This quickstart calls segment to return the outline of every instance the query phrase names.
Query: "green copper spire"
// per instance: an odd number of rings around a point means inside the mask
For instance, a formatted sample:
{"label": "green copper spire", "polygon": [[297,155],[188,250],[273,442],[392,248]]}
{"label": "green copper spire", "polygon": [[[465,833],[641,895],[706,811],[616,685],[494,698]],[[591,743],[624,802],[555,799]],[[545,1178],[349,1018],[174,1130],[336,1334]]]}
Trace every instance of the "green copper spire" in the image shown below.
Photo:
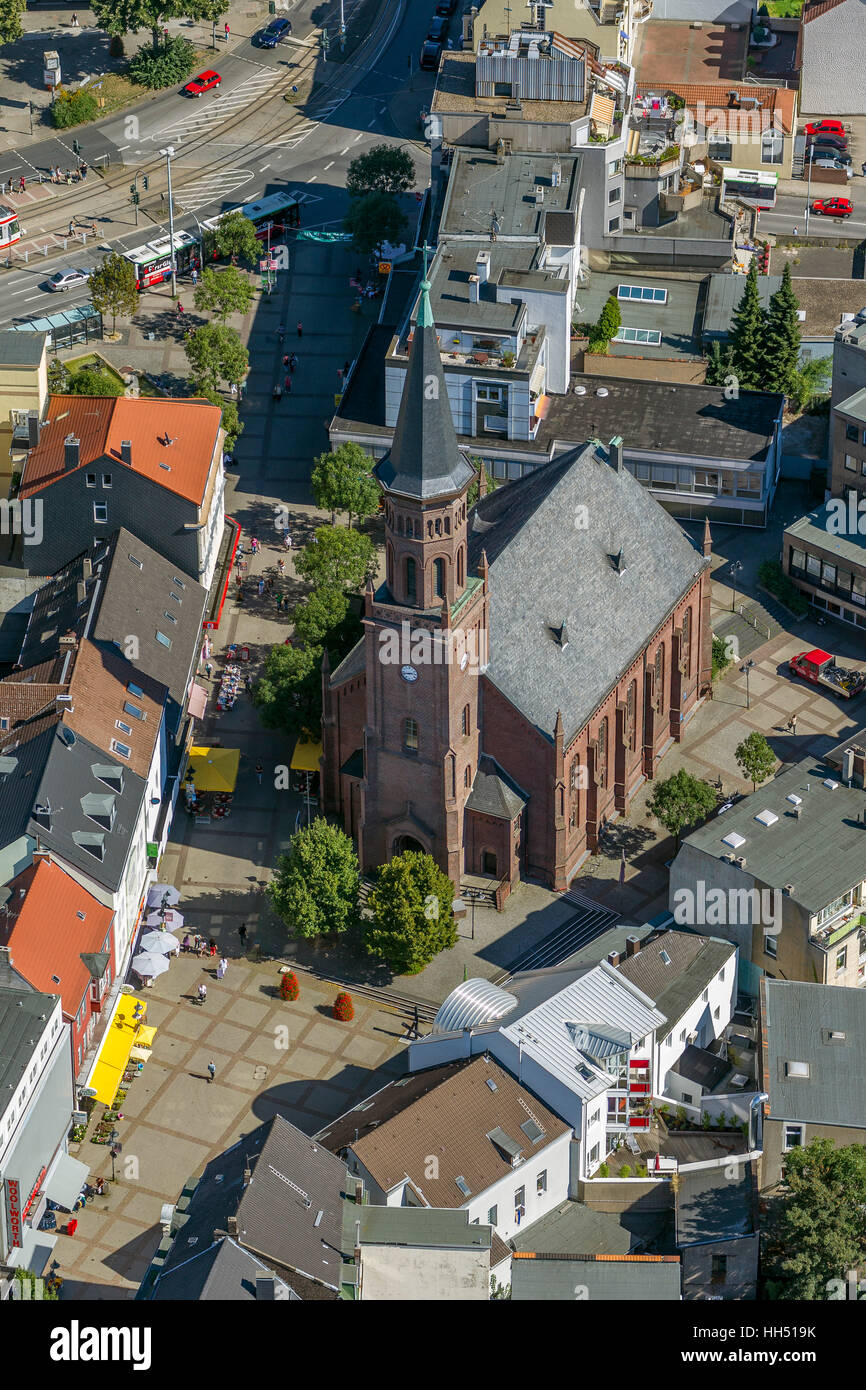
{"label": "green copper spire", "polygon": [[431,287],[428,277],[428,246],[425,241],[423,248],[423,261],[424,265],[423,278],[420,285],[421,296],[417,320],[417,328],[429,328],[434,326],[434,319],[429,297],[429,292]]}

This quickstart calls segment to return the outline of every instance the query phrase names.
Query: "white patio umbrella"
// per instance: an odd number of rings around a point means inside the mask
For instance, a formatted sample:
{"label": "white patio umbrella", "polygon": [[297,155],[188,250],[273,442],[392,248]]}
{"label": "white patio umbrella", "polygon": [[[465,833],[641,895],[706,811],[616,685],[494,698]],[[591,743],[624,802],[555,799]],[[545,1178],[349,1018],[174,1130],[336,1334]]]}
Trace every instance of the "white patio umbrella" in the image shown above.
{"label": "white patio umbrella", "polygon": [[180,891],[172,885],[155,884],[148,890],[147,903],[148,908],[159,908],[165,906],[173,907],[180,901]]}
{"label": "white patio umbrella", "polygon": [[163,955],[175,954],[179,949],[179,942],[168,932],[151,931],[143,935],[138,946],[142,952]]}
{"label": "white patio umbrella", "polygon": [[166,909],[164,913],[160,912],[151,912],[145,919],[145,926],[156,928],[164,928],[168,931],[174,931],[183,927],[184,921],[183,915],[173,909]]}
{"label": "white patio umbrella", "polygon": [[132,968],[143,978],[154,978],[169,969],[169,961],[164,955],[146,951],[138,954],[132,961]]}

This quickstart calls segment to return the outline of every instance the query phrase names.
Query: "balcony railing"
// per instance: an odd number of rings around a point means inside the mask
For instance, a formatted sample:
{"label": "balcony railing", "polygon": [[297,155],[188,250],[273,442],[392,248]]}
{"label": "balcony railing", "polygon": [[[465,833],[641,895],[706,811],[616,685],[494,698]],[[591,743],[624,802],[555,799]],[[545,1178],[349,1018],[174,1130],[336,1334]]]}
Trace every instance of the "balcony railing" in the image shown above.
{"label": "balcony railing", "polygon": [[846,916],[841,920],[835,920],[812,930],[812,940],[823,948],[828,949],[856,929],[866,928],[866,915],[859,905],[849,909]]}

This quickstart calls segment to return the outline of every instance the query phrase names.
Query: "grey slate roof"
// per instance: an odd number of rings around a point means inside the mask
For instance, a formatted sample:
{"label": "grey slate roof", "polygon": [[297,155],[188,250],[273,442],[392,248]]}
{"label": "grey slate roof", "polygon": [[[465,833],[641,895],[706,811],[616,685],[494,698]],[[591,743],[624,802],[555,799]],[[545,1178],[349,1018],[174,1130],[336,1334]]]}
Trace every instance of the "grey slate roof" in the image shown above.
{"label": "grey slate roof", "polygon": [[694,1082],[707,1090],[712,1091],[731,1071],[730,1064],[708,1050],[689,1044],[670,1070],[688,1080]]}
{"label": "grey slate roof", "polygon": [[482,755],[479,761],[471,791],[466,803],[466,809],[511,821],[526,806],[526,796],[521,793],[514,782],[490,755]]}
{"label": "grey slate roof", "polygon": [[753,1234],[755,1229],[753,1205],[752,1163],[745,1163],[692,1171],[680,1171],[676,1201],[676,1242],[678,1247]]}
{"label": "grey slate roof", "polygon": [[[681,530],[625,468],[615,471],[603,453],[589,445],[565,454],[480,500],[472,512],[469,547],[469,572],[476,572],[484,550],[489,561],[491,601],[496,617],[496,638],[485,677],[541,731],[552,736],[558,710],[562,710],[566,743],[580,731],[624,671],[637,656],[707,564]],[[564,623],[571,640],[563,647],[551,634]],[[593,521],[583,529],[576,525],[577,517],[588,507]],[[623,551],[623,568],[617,572],[612,557]]]}
{"label": "grey slate roof", "polygon": [[[765,1062],[764,1088],[769,1095],[770,1115],[775,1119],[866,1129],[866,1072],[862,1063],[866,1047],[866,990],[778,980],[768,978],[765,982],[766,1012],[764,1026]],[[794,1061],[809,1063],[808,1078],[787,1077],[785,1063]],[[828,1041],[830,1031],[845,1033],[844,1040]]]}
{"label": "grey slate roof", "polygon": [[[702,328],[704,337],[711,340],[726,338],[730,331],[732,318],[743,296],[745,282],[739,275],[717,273],[709,276]],[[758,275],[758,292],[762,308],[767,309],[771,297],[782,285],[782,275]]]}
{"label": "grey slate roof", "polygon": [[625,1256],[619,1259],[580,1258],[571,1254],[546,1256],[542,1253],[521,1252],[512,1257],[511,1301],[574,1300],[576,1286],[588,1290],[581,1297],[593,1301],[680,1301],[680,1262],[678,1257]]}
{"label": "grey slate roof", "polygon": [[866,424],[866,389],[861,389],[839,403],[834,409]]}
{"label": "grey slate roof", "polygon": [[[731,942],[672,930],[662,934],[654,940],[642,944],[639,951],[616,967],[619,973],[652,998],[667,1019],[666,1030],[672,1031],[680,1019],[727,962],[733,958],[735,949]],[[670,958],[669,965],[662,960],[662,951]]]}
{"label": "grey slate roof", "polygon": [[38,366],[41,361],[44,349],[49,336],[46,332],[21,332],[6,330],[0,332],[0,366]]}
{"label": "grey slate roof", "polygon": [[[827,503],[802,516],[785,530],[785,535],[791,537],[795,545],[802,545],[810,551],[818,550],[854,566],[866,566],[866,536],[852,530],[844,533],[837,533],[830,529],[829,522],[831,515],[837,515],[839,504],[837,500],[835,504]],[[860,393],[866,402],[866,391]]]}
{"label": "grey slate roof", "polygon": [[342,1203],[347,1181],[346,1164],[279,1115],[275,1116],[248,1186],[244,1190],[237,1211],[238,1241],[249,1249],[275,1263],[338,1291],[341,1283],[340,1251],[342,1234]]}
{"label": "grey slate roof", "polygon": [[161,1278],[154,1294],[154,1301],[256,1301],[257,1275],[265,1275],[275,1278],[276,1296],[279,1300],[300,1301],[298,1294],[265,1264],[228,1237],[221,1237],[211,1245],[192,1254],[182,1263],[166,1271]]}
{"label": "grey slate roof", "polygon": [[636,1243],[629,1232],[620,1223],[616,1215],[595,1210],[577,1201],[567,1201],[532,1224],[521,1228],[511,1239],[512,1246],[518,1251],[537,1251],[549,1254],[602,1254],[613,1255],[630,1253]]}
{"label": "grey slate roof", "polygon": [[332,672],[330,678],[330,686],[340,684],[365,672],[366,666],[366,649],[365,638],[363,635],[355,645]]}
{"label": "grey slate roof", "polygon": [[[685,844],[717,859],[733,850],[721,840],[733,831],[744,837],[746,842],[735,851],[746,859],[748,875],[767,887],[782,889],[791,884],[790,897],[810,913],[818,912],[861,880],[864,830],[858,819],[866,804],[863,789],[847,788],[840,782],[833,791],[822,784],[827,777],[838,782],[838,774],[819,760],[808,758],[768,782],[728,810],[722,818],[711,821],[687,837]],[[753,818],[766,808],[778,815],[776,823],[766,827]],[[796,817],[794,805],[785,800],[790,793],[802,798],[802,816]]]}
{"label": "grey slate roof", "polygon": [[22,1078],[31,1065],[47,1019],[53,1011],[56,1001],[54,997],[35,991],[21,981],[16,988],[4,978],[0,990],[0,1092],[4,1109],[8,1102],[10,1089],[16,1089]]}
{"label": "grey slate roof", "polygon": [[409,361],[391,449],[374,467],[373,472],[385,489],[402,496],[425,500],[457,494],[473,479],[475,470],[459,449],[446,387],[435,326],[423,310],[424,293],[422,287],[422,309],[409,352]]}

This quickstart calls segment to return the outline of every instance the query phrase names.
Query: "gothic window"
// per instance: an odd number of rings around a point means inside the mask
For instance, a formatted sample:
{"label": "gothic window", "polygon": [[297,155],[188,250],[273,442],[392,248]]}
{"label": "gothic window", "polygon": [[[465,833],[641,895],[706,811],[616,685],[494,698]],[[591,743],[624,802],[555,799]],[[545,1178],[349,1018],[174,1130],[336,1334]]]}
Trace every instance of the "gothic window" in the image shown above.
{"label": "gothic window", "polygon": [[406,601],[412,604],[416,603],[417,595],[416,563],[413,557],[407,557],[405,564],[406,568]]}
{"label": "gothic window", "polygon": [[433,534],[433,522],[430,520],[428,520],[427,525],[427,530],[428,538],[432,538]]}
{"label": "gothic window", "polygon": [[457,587],[462,590],[464,583],[464,547],[460,546],[457,552]]}
{"label": "gothic window", "polygon": [[409,750],[418,751],[418,722],[413,718],[407,718],[404,722],[404,747]]}
{"label": "gothic window", "polygon": [[606,788],[607,782],[608,719],[604,718],[599,726],[597,746],[598,750],[598,785]]}
{"label": "gothic window", "polygon": [[628,687],[626,716],[627,720],[627,730],[628,746],[632,752],[636,747],[636,711],[637,683],[633,680]]}
{"label": "gothic window", "polygon": [[683,617],[682,638],[682,660],[683,674],[688,677],[691,671],[691,609],[687,609]]}
{"label": "gothic window", "polygon": [[397,520],[397,528],[400,535],[404,535],[404,520],[402,516],[399,516]]}
{"label": "gothic window", "polygon": [[450,536],[451,532],[451,521],[450,516],[445,516],[445,534]]}
{"label": "gothic window", "polygon": [[441,599],[445,597],[445,568],[443,558],[436,558],[433,565],[434,592],[437,597]]}
{"label": "gothic window", "polygon": [[470,735],[470,708],[468,704],[463,707],[461,721],[461,732],[464,737]]}
{"label": "gothic window", "polygon": [[660,714],[664,712],[664,645],[660,643],[655,654],[654,669],[654,690],[656,711]]}
{"label": "gothic window", "polygon": [[442,532],[442,522],[440,517],[435,520],[435,532],[437,536],[441,536]]}
{"label": "gothic window", "polygon": [[464,774],[464,786],[468,789],[471,785],[471,765],[467,764]]}

